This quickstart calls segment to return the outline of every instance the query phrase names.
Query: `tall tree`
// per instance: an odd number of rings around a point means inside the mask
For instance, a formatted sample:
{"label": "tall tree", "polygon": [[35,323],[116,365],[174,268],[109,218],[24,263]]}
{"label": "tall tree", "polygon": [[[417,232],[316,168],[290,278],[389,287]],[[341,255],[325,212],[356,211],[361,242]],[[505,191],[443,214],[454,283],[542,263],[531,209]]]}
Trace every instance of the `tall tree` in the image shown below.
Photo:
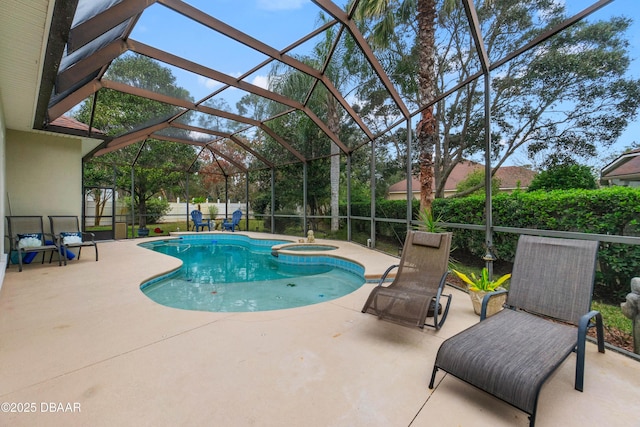
{"label": "tall tree", "polygon": [[[615,142],[627,123],[636,116],[640,101],[640,81],[625,77],[629,64],[628,43],[624,36],[631,21],[623,18],[611,18],[605,21],[589,22],[583,21],[566,29],[536,48],[511,60],[493,73],[491,100],[493,173],[515,152],[526,150],[531,157],[544,155],[546,165],[584,159],[596,155],[596,147],[607,146]],[[481,79],[475,81],[438,103],[434,112],[435,122],[422,118],[421,123],[437,123],[434,165],[436,197],[443,197],[445,183],[456,164],[484,151],[484,90]],[[477,3],[479,22],[490,60],[494,62],[517,50],[539,35],[566,19],[564,4],[553,0],[503,0],[499,2],[486,0]],[[392,25],[382,25],[382,18],[374,18],[370,35],[389,46],[379,55],[388,73],[402,89],[404,96],[420,105],[425,103],[419,88],[413,86],[411,75],[423,76],[415,49],[422,50],[420,26],[412,24],[420,20],[420,1],[362,0],[360,8],[369,3],[381,4],[387,8],[383,10],[395,20]],[[453,84],[465,80],[479,70],[478,60],[469,31],[469,26],[464,10],[452,7],[448,0],[432,1],[439,9],[435,42],[437,93],[443,93]],[[413,35],[416,44],[407,43]],[[379,16],[369,12],[363,16]]]}
{"label": "tall tree", "polygon": [[[544,160],[540,166],[575,162],[596,156],[598,149],[613,144],[631,119],[635,116],[640,105],[640,80],[625,77],[629,65],[628,42],[624,37],[631,21],[623,18],[611,18],[606,21],[580,22],[568,28],[526,54],[514,58],[493,73],[491,100],[493,173],[511,156],[518,151],[526,151],[531,159],[541,156]],[[489,57],[495,62],[521,47],[540,34],[566,19],[566,11],[562,3],[551,0],[505,0],[479,7],[478,13]],[[442,155],[437,166],[442,178],[437,188],[438,195],[456,163],[484,150],[484,129],[483,90],[478,80],[439,104]],[[459,37],[441,48],[439,63],[449,73],[456,72],[460,81],[473,72],[474,60],[463,37]],[[441,16],[439,23],[447,34],[464,34],[466,23],[461,10]]]}
{"label": "tall tree", "polygon": [[[418,82],[418,99],[419,105],[426,105],[431,103],[435,100],[437,92],[436,75],[436,0],[360,0],[356,16],[361,19],[372,18],[375,22],[373,27],[371,40],[373,45],[379,48],[387,48],[396,37],[396,20],[399,19],[406,22],[413,15],[417,24],[417,31],[416,44],[418,48],[418,66],[417,70]],[[438,137],[438,127],[432,104],[422,111],[420,120],[417,126],[416,135],[419,158],[419,178],[421,186],[420,197],[420,204],[422,209],[431,210],[432,192],[434,175],[433,158],[434,150]],[[448,4],[454,0],[446,0]]]}
{"label": "tall tree", "polygon": [[[313,79],[309,76],[300,72],[283,72],[281,65],[276,67],[272,70],[270,82],[272,89],[293,99],[305,99],[311,110],[324,120],[329,130],[335,135],[339,135],[342,129],[343,114],[339,102],[323,84],[314,85]],[[324,73],[338,90],[344,89],[347,83],[353,77],[343,66],[345,60],[344,56],[346,51],[343,41],[336,42],[337,35],[333,27],[325,31],[323,39],[315,45],[310,55],[299,59]],[[331,220],[331,231],[337,231],[339,226],[340,148],[332,141],[328,141],[330,149],[330,193],[329,200]],[[300,119],[309,122],[304,126],[311,131],[305,138],[313,138],[317,143],[322,144],[318,137],[312,137],[313,132],[318,134],[318,130],[314,129],[308,118],[300,117]],[[318,209],[322,203],[312,198],[311,200]],[[332,52],[330,61],[326,61],[330,52]]]}
{"label": "tall tree", "polygon": [[[120,165],[117,186],[128,193],[131,185],[130,171],[135,161],[134,198],[142,227],[146,226],[146,202],[163,190],[177,190],[186,170],[197,157],[193,146],[151,139],[96,158],[92,166],[84,169],[90,173],[85,176],[85,185],[93,185],[94,178],[111,172],[111,164]],[[132,130],[141,123],[146,123],[176,114],[180,110],[174,106],[108,89],[101,89],[98,93],[93,126],[110,135],[120,135]],[[176,85],[176,80],[171,71],[150,58],[134,55],[129,55],[114,60],[105,74],[105,78],[129,85],[153,90],[171,96],[184,99],[191,99],[188,91]],[[92,100],[86,100],[73,117],[85,123],[89,123],[92,109]],[[102,175],[96,172],[102,168]]]}

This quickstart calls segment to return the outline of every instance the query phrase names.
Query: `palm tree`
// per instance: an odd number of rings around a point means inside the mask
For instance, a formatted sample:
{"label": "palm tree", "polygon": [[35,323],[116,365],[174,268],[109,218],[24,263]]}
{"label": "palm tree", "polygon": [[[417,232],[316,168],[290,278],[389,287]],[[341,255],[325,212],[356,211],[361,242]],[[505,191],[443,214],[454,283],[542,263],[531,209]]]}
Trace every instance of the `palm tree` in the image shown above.
{"label": "palm tree", "polygon": [[[373,47],[384,48],[388,46],[396,28],[396,19],[409,20],[415,12],[418,31],[417,42],[419,49],[418,100],[422,106],[434,101],[437,92],[436,77],[436,46],[435,42],[436,16],[436,8],[437,0],[360,0],[355,15],[357,19],[372,18],[378,19],[372,30],[371,43]],[[421,193],[420,204],[422,209],[431,210],[433,180],[434,176],[433,157],[434,148],[438,137],[438,128],[432,105],[423,110],[416,131],[416,139],[419,155]],[[455,0],[445,0],[445,4],[450,7],[454,4]]]}
{"label": "palm tree", "polygon": [[[341,126],[341,112],[338,100],[322,85],[314,86],[313,78],[301,72],[282,73],[281,64],[276,64],[271,72],[270,84],[273,90],[294,99],[306,99],[305,104],[325,119],[327,127],[334,134],[339,134]],[[310,56],[298,57],[299,60],[323,72],[339,91],[351,76],[342,65],[344,61],[345,48],[340,42],[333,52],[332,60],[325,64],[325,60],[332,48],[336,35],[335,29],[331,28],[325,32],[324,37],[314,48]],[[331,231],[337,231],[339,227],[339,193],[340,171],[340,148],[335,142],[330,142],[330,195]]]}

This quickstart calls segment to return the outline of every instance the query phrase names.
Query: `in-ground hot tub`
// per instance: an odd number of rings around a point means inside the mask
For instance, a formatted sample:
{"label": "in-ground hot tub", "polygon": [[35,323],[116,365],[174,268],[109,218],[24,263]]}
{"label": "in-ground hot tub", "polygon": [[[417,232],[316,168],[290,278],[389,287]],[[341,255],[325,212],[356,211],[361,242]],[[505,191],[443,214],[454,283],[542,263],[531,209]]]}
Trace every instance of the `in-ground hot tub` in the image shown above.
{"label": "in-ground hot tub", "polygon": [[314,244],[298,244],[282,245],[278,248],[282,250],[297,251],[304,251],[302,252],[311,251],[325,251],[334,250],[338,248],[332,245],[322,244],[318,244],[312,243]]}
{"label": "in-ground hot tub", "polygon": [[321,252],[330,251],[338,249],[338,247],[333,245],[321,243],[293,243],[289,244],[276,245],[272,247],[272,255],[277,257],[280,251],[284,253],[287,251],[309,253]]}

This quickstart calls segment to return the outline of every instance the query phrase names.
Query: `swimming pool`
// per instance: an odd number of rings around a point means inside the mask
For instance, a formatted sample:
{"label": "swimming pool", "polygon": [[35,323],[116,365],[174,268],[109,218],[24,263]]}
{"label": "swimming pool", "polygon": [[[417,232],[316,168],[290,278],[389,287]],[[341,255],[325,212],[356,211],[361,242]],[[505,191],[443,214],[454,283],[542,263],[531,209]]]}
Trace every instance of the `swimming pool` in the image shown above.
{"label": "swimming pool", "polygon": [[365,283],[363,267],[358,264],[334,257],[302,254],[271,256],[271,246],[292,243],[288,241],[252,239],[243,235],[207,235],[191,236],[187,235],[179,239],[163,240],[143,243],[139,246],[182,259],[183,265],[179,270],[141,285],[142,292],[157,303],[171,307],[190,310],[225,312],[269,311],[309,305],[331,300],[353,292]]}

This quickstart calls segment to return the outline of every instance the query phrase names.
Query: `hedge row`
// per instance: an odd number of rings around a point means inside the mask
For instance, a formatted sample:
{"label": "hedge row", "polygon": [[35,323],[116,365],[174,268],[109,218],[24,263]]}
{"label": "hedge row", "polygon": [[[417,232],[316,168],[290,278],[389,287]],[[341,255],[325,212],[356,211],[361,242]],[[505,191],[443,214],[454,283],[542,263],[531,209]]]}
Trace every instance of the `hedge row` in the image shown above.
{"label": "hedge row", "polygon": [[[493,197],[493,224],[498,226],[605,234],[640,236],[640,189],[621,187],[613,187],[599,190],[569,190],[545,192],[516,192],[512,194],[499,194]],[[621,299],[628,293],[631,278],[640,274],[640,246],[608,243],[601,243],[595,293],[598,298],[613,300]],[[433,205],[434,214],[446,222],[484,225],[484,195],[456,199],[435,199]],[[455,229],[453,246],[481,257],[486,252],[484,231]],[[510,233],[494,233],[494,253],[500,260],[513,261],[518,236]],[[406,203],[402,201],[377,201],[376,206],[376,218],[406,218]],[[370,216],[370,204],[352,204],[352,215]],[[417,201],[413,203],[413,218],[416,218],[419,207]]]}

